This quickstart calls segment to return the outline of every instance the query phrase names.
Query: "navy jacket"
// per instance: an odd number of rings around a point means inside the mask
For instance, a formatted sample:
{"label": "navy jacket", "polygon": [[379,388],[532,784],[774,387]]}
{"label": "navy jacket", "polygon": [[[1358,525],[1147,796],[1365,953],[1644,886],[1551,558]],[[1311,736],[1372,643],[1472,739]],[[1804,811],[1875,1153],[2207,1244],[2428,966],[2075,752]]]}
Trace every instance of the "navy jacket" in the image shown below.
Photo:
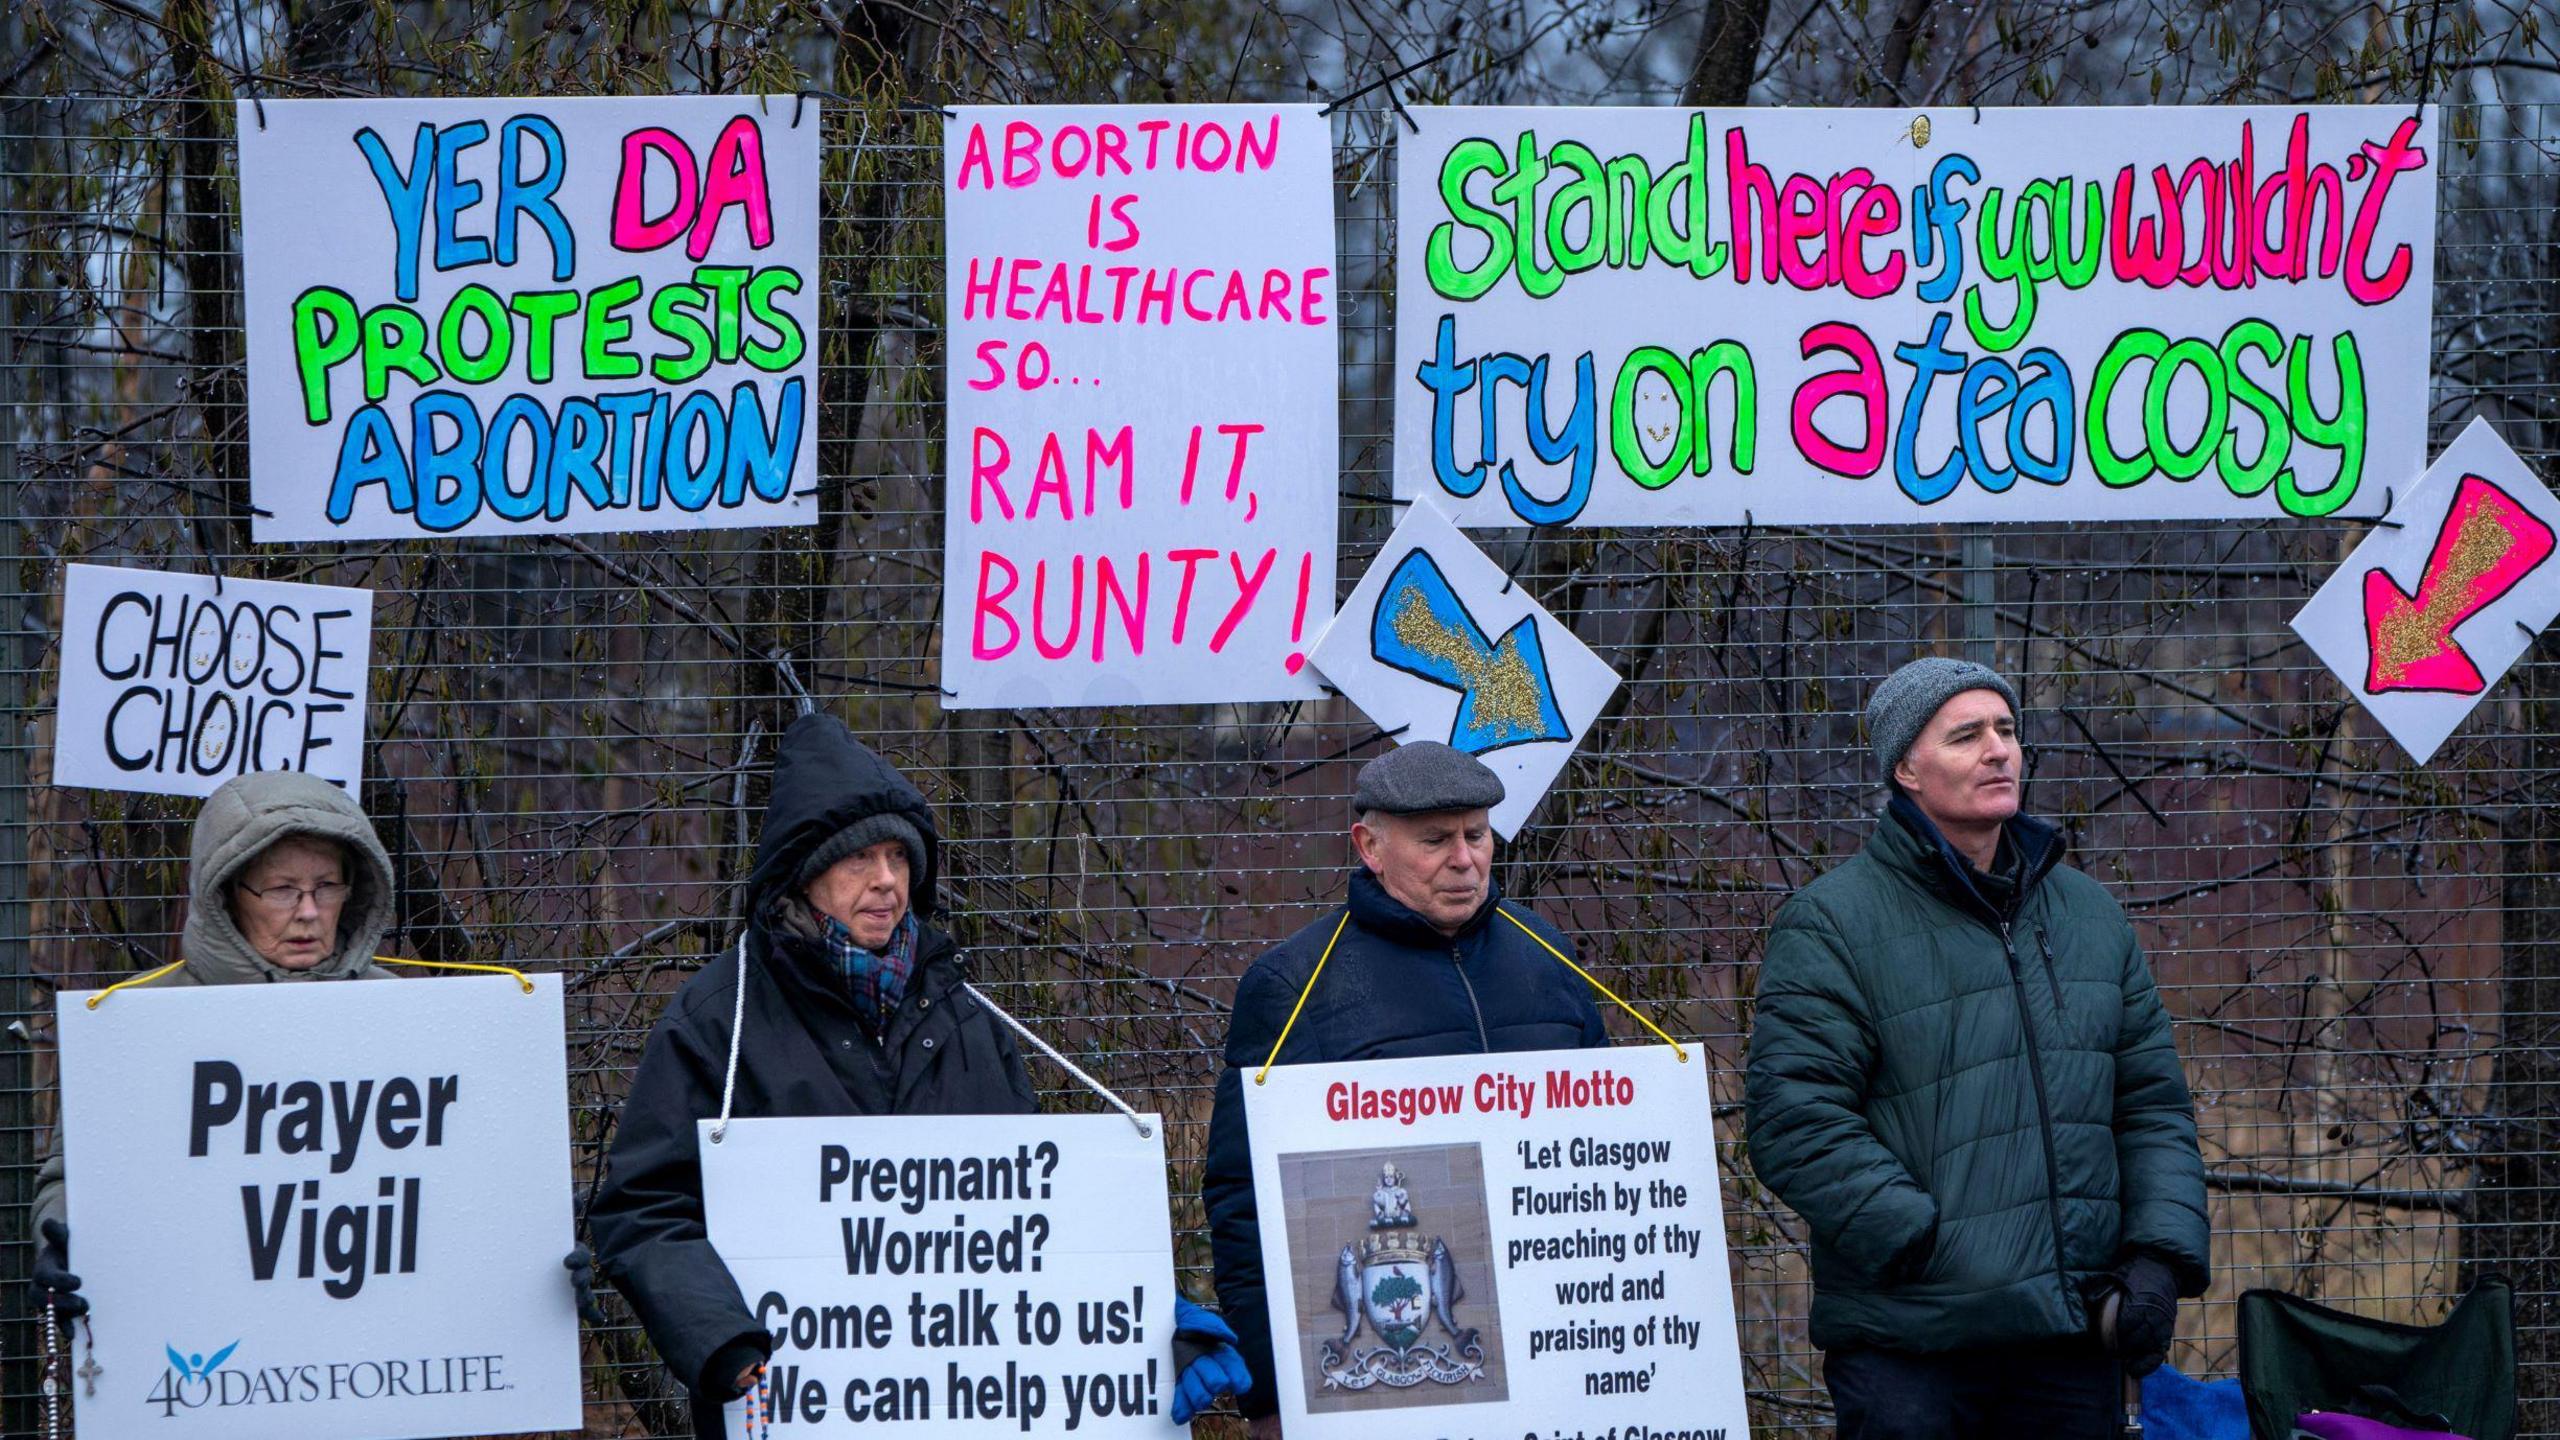
{"label": "navy jacket", "polygon": [[[1349,919],[1278,1060],[1287,1065],[1606,1046],[1606,1031],[1585,982],[1494,910],[1499,905],[1568,956],[1576,952],[1562,933],[1520,905],[1503,905],[1498,887],[1458,935],[1445,936],[1397,900],[1363,867],[1350,878]],[[1331,910],[1257,960],[1239,984],[1214,1106],[1204,1185],[1220,1306],[1253,1373],[1253,1388],[1239,1403],[1249,1418],[1275,1412],[1277,1395],[1243,1092],[1247,1073],[1263,1065],[1342,916]]]}

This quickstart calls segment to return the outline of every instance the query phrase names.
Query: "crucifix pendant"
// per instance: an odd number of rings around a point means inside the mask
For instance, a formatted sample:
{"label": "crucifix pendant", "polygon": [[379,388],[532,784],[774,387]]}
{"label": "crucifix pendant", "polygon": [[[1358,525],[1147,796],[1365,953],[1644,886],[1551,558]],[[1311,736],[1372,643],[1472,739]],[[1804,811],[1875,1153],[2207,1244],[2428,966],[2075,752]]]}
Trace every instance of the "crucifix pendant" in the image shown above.
{"label": "crucifix pendant", "polygon": [[92,1352],[85,1356],[76,1373],[83,1382],[85,1398],[96,1398],[96,1378],[103,1373],[103,1368],[98,1365]]}

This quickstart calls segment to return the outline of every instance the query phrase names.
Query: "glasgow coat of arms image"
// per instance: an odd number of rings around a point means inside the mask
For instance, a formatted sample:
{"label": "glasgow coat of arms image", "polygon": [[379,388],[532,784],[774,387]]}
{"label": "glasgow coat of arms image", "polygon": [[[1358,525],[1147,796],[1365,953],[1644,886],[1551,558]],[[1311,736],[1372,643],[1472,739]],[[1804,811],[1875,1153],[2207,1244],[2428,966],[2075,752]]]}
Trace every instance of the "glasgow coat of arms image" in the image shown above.
{"label": "glasgow coat of arms image", "polygon": [[[1443,1237],[1424,1238],[1397,1165],[1383,1164],[1365,1237],[1340,1247],[1332,1304],[1346,1320],[1342,1335],[1323,1342],[1318,1358],[1325,1389],[1359,1391],[1382,1385],[1402,1390],[1427,1384],[1457,1386],[1484,1379],[1485,1354],[1476,1329],[1460,1324],[1456,1308],[1466,1297],[1453,1252]],[[1378,1343],[1365,1347],[1357,1343],[1365,1332]]]}

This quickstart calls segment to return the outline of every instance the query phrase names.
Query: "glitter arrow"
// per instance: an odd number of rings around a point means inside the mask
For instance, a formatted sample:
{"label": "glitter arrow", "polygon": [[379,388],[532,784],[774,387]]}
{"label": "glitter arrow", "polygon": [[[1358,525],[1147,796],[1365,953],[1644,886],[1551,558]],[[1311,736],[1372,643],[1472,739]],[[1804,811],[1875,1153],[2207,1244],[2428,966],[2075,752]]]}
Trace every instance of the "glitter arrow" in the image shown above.
{"label": "glitter arrow", "polygon": [[1447,743],[1472,755],[1529,742],[1570,739],[1571,735],[1555,699],[1534,614],[1522,618],[1496,641],[1490,640],[1428,552],[1417,548],[1399,562],[1381,593],[1372,621],[1372,652],[1381,663],[1462,693]]}
{"label": "glitter arrow", "polygon": [[2363,599],[2369,654],[2367,692],[2424,691],[2477,695],[2487,687],[2478,667],[2452,636],[2455,628],[2509,591],[2554,552],[2553,530],[2493,483],[2476,474],[2464,474],[2414,594],[2404,592],[2385,570],[2376,567],[2365,574]]}

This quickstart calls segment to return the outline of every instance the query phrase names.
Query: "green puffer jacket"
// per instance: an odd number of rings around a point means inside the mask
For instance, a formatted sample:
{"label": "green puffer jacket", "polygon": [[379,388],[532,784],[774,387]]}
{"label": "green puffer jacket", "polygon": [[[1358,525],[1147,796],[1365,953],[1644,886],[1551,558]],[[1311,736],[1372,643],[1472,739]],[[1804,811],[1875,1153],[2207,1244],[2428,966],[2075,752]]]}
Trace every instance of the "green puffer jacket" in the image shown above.
{"label": "green puffer jacket", "polygon": [[1805,1220],[1811,1239],[1813,1344],[1934,1352],[2074,1335],[2090,1328],[2086,1296],[2132,1247],[2151,1251],[2176,1273],[2183,1295],[2202,1294],[2209,1274],[2208,1218],[2192,1104],[2166,1014],[2125,914],[2096,881],[2060,863],[2065,845],[2054,828],[2022,816],[2008,824],[2020,891],[2008,924],[1918,808],[1898,795],[1863,851],[1790,898],[1774,921],[1761,971],[1747,1072],[1748,1150],[1757,1175]]}

